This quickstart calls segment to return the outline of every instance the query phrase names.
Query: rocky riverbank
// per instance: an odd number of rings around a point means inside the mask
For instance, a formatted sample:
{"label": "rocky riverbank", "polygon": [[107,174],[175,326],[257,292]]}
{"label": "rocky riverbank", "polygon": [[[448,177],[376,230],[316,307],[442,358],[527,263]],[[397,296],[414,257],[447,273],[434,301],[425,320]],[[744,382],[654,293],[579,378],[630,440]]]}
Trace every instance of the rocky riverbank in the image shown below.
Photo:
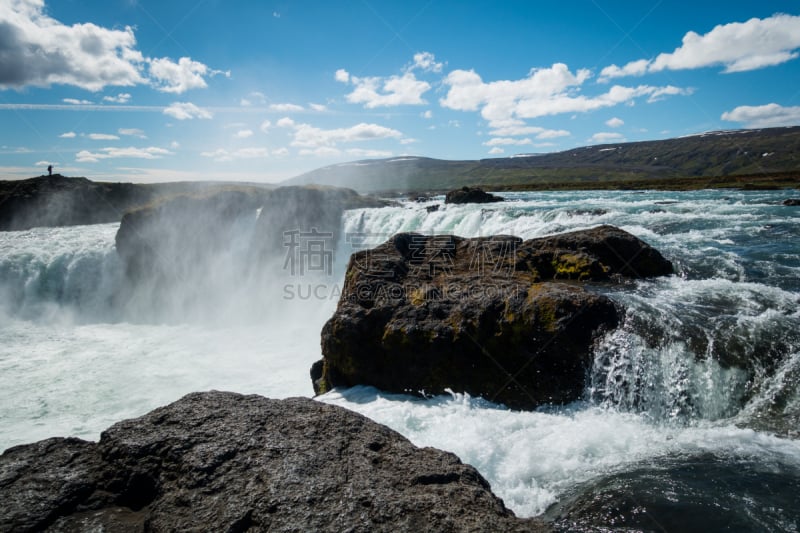
{"label": "rocky riverbank", "polygon": [[98,444],[77,439],[54,438],[5,450],[0,459],[0,531],[17,532],[52,531],[317,531],[321,532],[422,531],[547,531],[547,527],[538,520],[517,518],[491,491],[488,483],[473,467],[463,464],[455,455],[430,448],[418,448],[397,433],[351,411],[302,398],[282,400],[220,392],[194,393],[137,419],[119,422],[103,433]]}

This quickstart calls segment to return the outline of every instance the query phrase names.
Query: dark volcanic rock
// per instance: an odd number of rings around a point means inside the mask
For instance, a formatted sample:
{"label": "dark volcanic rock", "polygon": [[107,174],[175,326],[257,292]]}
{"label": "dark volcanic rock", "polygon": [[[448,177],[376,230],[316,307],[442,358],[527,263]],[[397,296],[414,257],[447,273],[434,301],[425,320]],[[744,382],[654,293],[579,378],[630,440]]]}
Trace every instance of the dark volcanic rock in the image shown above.
{"label": "dark volcanic rock", "polygon": [[195,393],[137,419],[120,422],[103,433],[98,444],[72,439],[53,439],[9,449],[0,458],[0,531],[356,531],[544,531],[543,525],[534,519],[517,519],[491,491],[488,484],[475,469],[448,453],[429,448],[418,449],[398,433],[344,409],[298,398],[280,401],[222,392]]}
{"label": "dark volcanic rock", "polygon": [[129,183],[105,183],[93,182],[85,178],[69,178],[57,174],[50,176],[42,176],[25,180],[0,182],[0,230],[21,230],[37,227],[64,226],[112,222],[120,220],[124,212],[133,207],[146,204],[155,197],[155,189]]}
{"label": "dark volcanic rock", "polygon": [[387,391],[438,394],[448,389],[483,397],[516,408],[532,408],[545,403],[562,403],[581,398],[596,333],[617,326],[618,310],[608,298],[587,291],[569,280],[597,281],[668,274],[672,272],[671,263],[634,236],[609,226],[526,241],[511,236],[465,239],[453,236],[397,235],[379,247],[352,254],[336,314],[325,324],[322,333],[323,363],[311,372],[317,394],[336,386],[372,385]]}
{"label": "dark volcanic rock", "polygon": [[800,199],[796,198],[791,198],[783,201],[782,204],[785,206],[800,206]]}
{"label": "dark volcanic rock", "polygon": [[503,198],[484,191],[477,187],[469,187],[465,186],[460,189],[449,191],[446,195],[445,200],[445,204],[487,203],[496,202],[500,202],[504,200]]}

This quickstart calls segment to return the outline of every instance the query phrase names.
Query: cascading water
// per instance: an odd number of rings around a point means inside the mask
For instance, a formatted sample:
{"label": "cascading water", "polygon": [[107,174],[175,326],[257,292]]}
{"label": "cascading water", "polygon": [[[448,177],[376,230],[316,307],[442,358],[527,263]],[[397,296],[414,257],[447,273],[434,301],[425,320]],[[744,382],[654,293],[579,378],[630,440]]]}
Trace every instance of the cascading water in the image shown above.
{"label": "cascading water", "polygon": [[[319,356],[319,331],[334,308],[349,251],[380,242],[401,230],[466,236],[508,234],[529,238],[605,224],[616,225],[646,240],[674,262],[678,271],[673,277],[614,286],[594,285],[626,309],[622,326],[599,340],[584,402],[518,413],[462,394],[434,398],[388,395],[366,386],[332,391],[319,399],[356,410],[403,433],[417,444],[450,450],[478,468],[513,511],[523,515],[547,514],[564,530],[579,530],[595,520],[654,530],[689,529],[678,517],[695,520],[692,528],[714,528],[713,511],[729,513],[738,529],[789,531],[800,529],[800,442],[796,441],[800,410],[800,315],[797,310],[800,290],[800,211],[779,204],[786,192],[699,191],[695,192],[580,192],[508,194],[504,204],[429,207],[437,202],[350,211],[344,214],[333,277],[254,276],[264,268],[245,253],[224,258],[214,269],[233,272],[224,261],[249,261],[244,273],[218,277],[216,286],[196,288],[217,295],[207,309],[190,310],[195,294],[180,292],[180,312],[153,313],[144,292],[125,293],[123,270],[114,250],[115,224],[2,233],[0,241],[0,448],[53,435],[74,435],[91,438],[117,419],[138,415],[193,390],[225,389],[276,397],[312,394],[308,368]],[[671,516],[654,522],[634,521],[660,510]],[[567,514],[567,501],[587,510],[580,518]],[[596,511],[605,506],[621,509],[627,518]],[[639,494],[641,506],[627,505]],[[597,493],[595,508],[585,502]]]}

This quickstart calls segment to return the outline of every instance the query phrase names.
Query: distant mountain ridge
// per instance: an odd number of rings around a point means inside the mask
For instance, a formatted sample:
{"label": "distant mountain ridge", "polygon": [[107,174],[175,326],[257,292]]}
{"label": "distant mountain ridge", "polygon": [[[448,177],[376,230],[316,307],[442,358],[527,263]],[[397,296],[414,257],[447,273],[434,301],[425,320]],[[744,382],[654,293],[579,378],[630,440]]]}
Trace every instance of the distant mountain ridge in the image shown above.
{"label": "distant mountain ridge", "polygon": [[362,192],[425,190],[443,190],[470,184],[499,187],[528,184],[569,182],[586,183],[620,180],[637,180],[783,173],[800,171],[800,126],[760,129],[712,131],[699,134],[662,140],[619,143],[587,146],[554,153],[517,155],[501,158],[455,161],[409,156],[357,161],[323,167],[285,181],[284,185],[318,184],[352,188]]}

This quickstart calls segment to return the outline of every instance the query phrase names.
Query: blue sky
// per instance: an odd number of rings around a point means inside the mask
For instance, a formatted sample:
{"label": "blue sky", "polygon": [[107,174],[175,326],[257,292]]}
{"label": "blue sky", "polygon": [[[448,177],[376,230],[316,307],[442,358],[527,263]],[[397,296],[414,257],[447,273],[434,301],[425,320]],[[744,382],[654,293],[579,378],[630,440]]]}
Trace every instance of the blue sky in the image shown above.
{"label": "blue sky", "polygon": [[371,0],[283,1],[255,0],[0,0],[0,179],[28,177],[42,173],[49,163],[63,174],[101,180],[144,182],[201,179],[275,182],[321,166],[365,158],[416,155],[448,159],[472,159],[564,150],[582,145],[667,138],[720,129],[800,125],[800,3],[793,1],[623,1],[593,0],[569,2],[408,0],[401,2]]}

